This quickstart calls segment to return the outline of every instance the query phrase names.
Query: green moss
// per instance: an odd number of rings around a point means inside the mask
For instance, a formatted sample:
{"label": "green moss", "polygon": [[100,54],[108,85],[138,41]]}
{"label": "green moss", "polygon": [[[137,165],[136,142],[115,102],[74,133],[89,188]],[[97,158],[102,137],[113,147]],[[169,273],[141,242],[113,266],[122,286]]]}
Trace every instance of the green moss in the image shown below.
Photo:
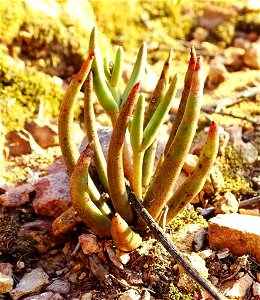
{"label": "green moss", "polygon": [[8,262],[16,265],[17,261],[22,260],[25,264],[26,267],[30,267],[32,262],[37,256],[37,252],[35,249],[33,241],[27,238],[23,237],[19,235],[19,231],[21,227],[24,223],[29,222],[34,220],[34,215],[32,207],[22,207],[24,208],[8,209],[1,209],[0,214],[1,215],[0,222],[0,242],[1,262]]}
{"label": "green moss", "polygon": [[171,1],[166,1],[90,1],[97,19],[98,28],[106,35],[113,44],[123,46],[129,52],[133,53],[139,47],[141,42],[145,39],[148,44],[154,42],[164,45],[170,45],[174,46],[174,39],[184,39],[189,33],[196,21],[191,15],[185,12],[185,5],[187,1]]}
{"label": "green moss", "polygon": [[218,44],[224,47],[231,45],[234,36],[236,24],[236,20],[237,19],[233,18],[231,20],[223,22],[214,28],[211,33],[210,40],[215,41],[217,40]]}
{"label": "green moss", "polygon": [[249,198],[257,195],[257,192],[253,190],[248,182],[239,174],[243,173],[245,166],[242,161],[241,157],[240,157],[235,149],[228,144],[225,149],[225,155],[218,158],[217,163],[223,175],[224,179],[224,186],[220,192],[227,192],[227,191],[231,192],[235,195],[238,200]]}
{"label": "green moss", "polygon": [[188,224],[201,224],[207,226],[207,222],[206,221],[202,216],[197,214],[193,209],[185,209],[174,218],[169,226],[170,230],[175,232],[180,230],[180,229]]}
{"label": "green moss", "polygon": [[239,16],[237,20],[236,29],[241,31],[248,32],[260,32],[260,23],[259,12],[250,12],[243,15]]}
{"label": "green moss", "polygon": [[24,9],[24,5],[23,5],[22,1],[12,0],[8,0],[10,1],[2,1],[1,4],[1,42],[7,44],[8,44],[12,43],[13,39],[17,36],[21,26],[26,16]]}
{"label": "green moss", "polygon": [[183,291],[177,287],[177,286],[172,283],[169,285],[167,285],[163,283],[158,283],[156,289],[158,294],[157,295],[156,299],[160,300],[166,300],[170,299],[177,300],[191,300],[193,299],[193,295],[191,293]]}
{"label": "green moss", "polygon": [[9,56],[2,54],[0,60],[1,67],[0,74],[1,79],[0,88],[1,101],[0,104],[0,118],[2,119],[3,125],[7,131],[18,130],[22,128],[26,119],[37,117],[40,106],[43,107],[44,116],[51,116],[55,117],[58,116],[60,103],[64,93],[61,87],[55,84],[50,76],[29,68],[25,69],[20,67]]}

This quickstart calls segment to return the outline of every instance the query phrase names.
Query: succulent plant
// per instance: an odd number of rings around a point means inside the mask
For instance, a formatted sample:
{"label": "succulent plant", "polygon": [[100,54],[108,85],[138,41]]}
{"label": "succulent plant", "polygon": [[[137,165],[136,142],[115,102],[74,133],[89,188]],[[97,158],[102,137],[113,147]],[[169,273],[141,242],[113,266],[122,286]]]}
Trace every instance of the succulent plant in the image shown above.
{"label": "succulent plant", "polygon": [[[157,84],[148,103],[140,89],[146,63],[147,49],[145,41],[140,47],[131,76],[122,94],[119,89],[123,66],[123,50],[120,46],[116,52],[114,62],[110,62],[102,57],[97,42],[97,33],[95,27],[90,35],[89,56],[79,72],[72,81],[62,102],[59,120],[59,135],[62,152],[68,171],[71,176],[71,198],[73,209],[65,216],[70,220],[69,214],[75,215],[75,211],[93,232],[101,237],[111,237],[118,248],[125,251],[130,251],[141,245],[141,238],[130,226],[138,226],[137,218],[129,201],[128,192],[129,186],[153,218],[159,223],[161,214],[166,204],[169,209],[166,218],[168,224],[199,192],[203,186],[217,155],[218,149],[218,125],[212,120],[210,127],[207,140],[197,164],[193,171],[184,183],[173,193],[174,187],[188,153],[196,131],[200,110],[204,83],[201,57],[196,57],[195,48],[191,48],[190,62],[186,74],[179,108],[174,120],[165,150],[155,169],[155,153],[159,131],[167,116],[174,100],[180,75],[176,74],[168,85],[172,54],[172,50],[165,62]],[[84,103],[84,114],[86,131],[89,143],[86,149],[80,154],[73,140],[73,121],[74,107],[79,91],[85,82]],[[104,156],[97,133],[93,104],[95,95],[106,113],[111,118],[113,129],[109,145],[107,161]],[[89,173],[89,167],[92,157],[100,180],[98,186],[102,186],[102,190],[98,190]],[[109,194],[112,204],[111,208],[101,195],[104,191]],[[128,130],[130,134],[130,146],[126,141],[126,134]],[[55,220],[56,226],[59,221]]]}

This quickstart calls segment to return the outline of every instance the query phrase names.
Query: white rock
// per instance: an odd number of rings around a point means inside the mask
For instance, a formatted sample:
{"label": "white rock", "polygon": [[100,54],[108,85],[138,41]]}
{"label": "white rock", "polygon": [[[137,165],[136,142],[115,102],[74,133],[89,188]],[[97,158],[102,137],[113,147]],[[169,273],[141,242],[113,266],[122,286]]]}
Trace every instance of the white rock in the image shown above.
{"label": "white rock", "polygon": [[137,300],[141,298],[141,297],[136,290],[132,289],[130,289],[128,290],[122,294],[121,295],[119,298],[119,300]]}
{"label": "white rock", "polygon": [[45,292],[40,294],[32,296],[30,296],[23,299],[25,300],[60,300],[51,292]]}
{"label": "white rock", "polygon": [[[186,254],[184,254],[184,256],[192,265],[204,278],[208,278],[208,269],[206,268],[206,264],[203,258],[196,253],[192,252],[190,255]],[[189,291],[196,290],[197,286],[195,282],[186,272],[183,268],[183,267],[179,265],[180,277],[177,285],[179,287]]]}
{"label": "white rock", "polygon": [[253,294],[253,296],[258,297],[256,296],[260,297],[260,283],[255,281],[253,284],[252,288]]}
{"label": "white rock", "polygon": [[0,272],[0,293],[7,293],[11,291],[13,287],[13,280],[11,276],[5,275],[4,274]]}
{"label": "white rock", "polygon": [[50,285],[46,288],[46,290],[52,292],[56,293],[65,294],[69,293],[70,289],[70,283],[59,279],[57,279]]}
{"label": "white rock", "polygon": [[91,300],[92,298],[92,293],[85,293],[81,298],[81,300]]}
{"label": "white rock", "polygon": [[241,300],[246,299],[246,296],[248,291],[251,287],[253,283],[253,279],[246,273],[243,277],[239,278],[235,283],[225,294],[226,297],[233,299]]}
{"label": "white rock", "polygon": [[30,273],[26,273],[18,284],[15,289],[13,289],[10,293],[11,297],[15,300],[19,299],[23,296],[31,293],[35,293],[39,292],[44,285],[48,284],[48,275],[44,272],[42,268],[39,267],[31,271]]}

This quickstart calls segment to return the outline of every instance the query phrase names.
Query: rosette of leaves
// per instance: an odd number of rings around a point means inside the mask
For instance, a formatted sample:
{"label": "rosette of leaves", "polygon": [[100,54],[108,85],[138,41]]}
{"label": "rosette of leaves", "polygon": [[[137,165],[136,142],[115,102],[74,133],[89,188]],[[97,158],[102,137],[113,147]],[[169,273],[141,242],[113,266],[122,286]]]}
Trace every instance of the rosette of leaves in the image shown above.
{"label": "rosette of leaves", "polygon": [[[214,120],[211,124],[206,143],[196,166],[186,181],[173,193],[174,187],[188,153],[195,134],[201,107],[204,80],[203,75],[201,57],[196,57],[195,50],[191,48],[190,60],[184,81],[184,86],[178,110],[173,123],[167,144],[158,164],[155,169],[155,153],[159,131],[165,120],[175,98],[179,77],[177,73],[169,83],[169,72],[172,62],[172,50],[165,62],[157,84],[150,98],[146,101],[144,94],[140,92],[141,81],[143,77],[146,63],[147,49],[145,41],[140,47],[132,73],[123,91],[120,91],[124,52],[122,47],[118,47],[115,56],[114,61],[110,62],[102,57],[97,42],[97,33],[95,27],[90,35],[89,56],[79,72],[73,79],[68,88],[61,106],[59,120],[59,136],[61,149],[68,171],[71,176],[71,200],[73,209],[92,231],[101,237],[112,237],[116,246],[123,251],[130,251],[138,247],[142,241],[140,235],[134,232],[131,227],[138,224],[128,199],[127,184],[131,188],[155,221],[160,222],[160,216],[166,204],[170,208],[166,219],[168,223],[199,193],[203,186],[217,155],[218,149],[218,127]],[[73,140],[73,126],[74,107],[77,100],[77,95],[84,84],[85,89],[84,94],[84,113],[86,130],[89,144],[85,150],[80,154]],[[106,160],[101,147],[97,132],[93,105],[95,94],[98,100],[112,121],[113,128]],[[93,158],[99,178],[101,189],[97,188],[89,173],[89,165]],[[101,195],[104,191],[108,194],[112,204],[108,204]],[[127,130],[130,134],[130,146],[126,141]]]}

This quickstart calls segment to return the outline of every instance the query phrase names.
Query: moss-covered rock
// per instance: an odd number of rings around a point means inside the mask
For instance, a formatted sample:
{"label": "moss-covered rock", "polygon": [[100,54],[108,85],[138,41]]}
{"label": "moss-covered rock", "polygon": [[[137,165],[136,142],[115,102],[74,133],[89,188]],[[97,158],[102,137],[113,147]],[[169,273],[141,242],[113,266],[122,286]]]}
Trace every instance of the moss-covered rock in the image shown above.
{"label": "moss-covered rock", "polygon": [[236,29],[241,31],[248,32],[260,32],[260,23],[259,12],[248,12],[238,17],[236,25]]}
{"label": "moss-covered rock", "polygon": [[[1,25],[2,43],[8,46],[11,55],[21,57],[27,65],[32,65],[49,74],[58,76],[65,78],[71,75],[77,71],[87,56],[89,39],[90,32],[95,24],[95,17],[91,6],[89,2],[84,0],[49,1],[45,0],[23,0],[19,1],[13,0],[6,0],[2,5],[2,14]],[[102,42],[107,51],[111,48],[106,39],[103,35]]]}
{"label": "moss-covered rock", "polygon": [[184,39],[190,32],[196,21],[193,17],[190,10],[185,10],[187,1],[130,1],[95,1],[89,0],[92,6],[95,14],[97,24],[100,29],[109,39],[113,44],[120,45],[127,49],[127,52],[134,52],[139,47],[141,42],[144,40],[149,44],[155,42],[165,45],[174,46],[174,39]]}
{"label": "moss-covered rock", "polygon": [[51,76],[48,75],[31,68],[25,68],[23,64],[17,62],[7,55],[1,52],[0,63],[1,66],[0,73],[1,80],[0,85],[0,95],[1,99],[0,104],[0,117],[7,132],[13,130],[18,130],[23,128],[25,120],[30,118],[34,118],[38,116],[40,110],[46,116],[58,117],[60,103],[63,96],[64,92],[61,86],[56,84]]}

